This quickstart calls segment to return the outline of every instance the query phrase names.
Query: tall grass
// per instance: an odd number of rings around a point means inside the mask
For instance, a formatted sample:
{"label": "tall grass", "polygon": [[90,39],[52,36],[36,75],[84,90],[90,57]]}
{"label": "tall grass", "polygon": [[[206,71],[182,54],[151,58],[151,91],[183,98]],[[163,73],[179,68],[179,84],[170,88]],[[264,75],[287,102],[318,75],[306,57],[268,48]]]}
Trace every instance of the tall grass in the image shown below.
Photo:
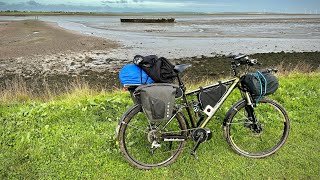
{"label": "tall grass", "polygon": [[302,61],[303,62],[299,62],[294,66],[286,64],[283,62],[276,66],[276,69],[278,69],[278,73],[282,75],[288,75],[294,73],[304,73],[319,72],[320,70],[320,63],[319,66],[316,70],[312,70],[314,69],[311,65],[307,63]]}
{"label": "tall grass", "polygon": [[0,101],[2,101],[2,103],[7,103],[11,101],[18,101],[20,102],[30,100],[33,96],[31,90],[30,91],[27,87],[26,81],[25,81],[21,78],[17,77],[19,78],[15,78],[11,81],[5,81],[4,87],[1,88],[0,95]]}
{"label": "tall grass", "polygon": [[[106,91],[101,87],[93,87],[88,84],[88,82],[83,79],[79,78],[74,79],[69,83],[61,87],[52,88],[53,86],[46,79],[42,79],[41,84],[42,90],[36,89],[34,88],[39,86],[33,86],[22,77],[17,76],[11,80],[6,80],[4,84],[0,89],[0,103],[21,102],[26,102],[34,99],[48,101],[46,100],[51,100],[58,96],[65,95],[74,96],[81,95],[85,95],[89,96],[100,93]],[[280,75],[288,75],[294,73],[309,73],[313,71],[312,66],[304,62],[300,62],[294,66],[281,63],[275,67],[279,70],[278,73]],[[188,85],[188,89],[192,89],[204,84],[209,84],[213,82],[217,82],[218,80],[226,78],[225,76],[220,75],[214,78],[204,77],[184,76],[183,78],[184,82]],[[120,87],[114,87],[114,91],[120,90]],[[320,72],[320,66],[315,71],[316,72]],[[31,84],[37,84],[40,82],[31,82]],[[231,73],[230,75],[228,77],[231,77]]]}
{"label": "tall grass", "polygon": [[44,79],[42,82],[42,89],[40,90],[33,87],[27,84],[26,80],[20,77],[16,77],[11,80],[7,80],[1,88],[0,86],[0,102],[5,104],[15,102],[25,102],[33,100],[39,100],[46,101],[51,100],[59,96],[63,95],[76,96],[80,95],[81,96],[85,95],[86,96],[91,96],[96,94],[104,90],[93,87],[89,87],[89,83],[81,79],[76,79],[64,86],[56,88],[51,88],[48,82]]}

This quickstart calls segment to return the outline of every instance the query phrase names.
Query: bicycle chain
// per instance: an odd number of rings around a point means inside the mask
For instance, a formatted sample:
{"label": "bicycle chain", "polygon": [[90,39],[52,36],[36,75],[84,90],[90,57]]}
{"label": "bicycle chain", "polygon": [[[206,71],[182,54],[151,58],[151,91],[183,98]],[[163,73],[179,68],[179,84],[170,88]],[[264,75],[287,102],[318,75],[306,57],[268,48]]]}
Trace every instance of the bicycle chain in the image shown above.
{"label": "bicycle chain", "polygon": [[[191,130],[189,131],[199,129],[197,128],[192,128],[183,130],[175,131],[169,131],[165,133],[174,133],[187,131]],[[124,124],[128,126],[132,127],[140,131],[146,133],[144,134],[148,134],[149,133],[136,127],[132,125],[127,124],[129,123],[122,122],[122,124]]]}
{"label": "bicycle chain", "polygon": [[[147,134],[149,133],[144,130],[142,130],[132,125],[127,124],[129,123],[122,122],[122,124],[124,124],[134,128],[146,134]],[[187,129],[178,131],[171,131],[165,133],[168,133],[181,132],[186,131],[198,129],[199,128],[189,128],[191,129]],[[175,152],[178,150],[171,150],[169,151],[162,152],[160,153],[156,153],[159,154],[164,154],[170,152]],[[192,148],[193,146],[194,145],[189,145],[187,146],[182,147],[184,148],[180,148],[183,150],[188,148]]]}

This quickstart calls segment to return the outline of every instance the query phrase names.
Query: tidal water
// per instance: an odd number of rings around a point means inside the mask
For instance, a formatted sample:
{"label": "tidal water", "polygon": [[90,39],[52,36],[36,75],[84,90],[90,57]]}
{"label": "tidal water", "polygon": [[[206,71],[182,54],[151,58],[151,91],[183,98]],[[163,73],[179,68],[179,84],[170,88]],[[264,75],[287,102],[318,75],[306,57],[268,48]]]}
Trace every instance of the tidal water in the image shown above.
{"label": "tidal water", "polygon": [[[295,51],[301,52],[306,51],[320,51],[320,15],[222,15],[189,15],[161,16],[42,16],[38,17],[39,20],[56,23],[60,27],[82,33],[88,35],[101,37],[119,42],[123,46],[111,52],[108,56],[112,58],[126,59],[131,58],[137,54],[155,54],[161,56],[169,56],[173,58],[189,57],[202,55],[211,56],[209,55],[236,53],[254,53],[275,52],[284,51],[288,52]],[[119,18],[175,18],[177,22],[164,24],[150,23],[121,23]],[[31,17],[0,17],[0,20],[12,20],[35,19]]]}

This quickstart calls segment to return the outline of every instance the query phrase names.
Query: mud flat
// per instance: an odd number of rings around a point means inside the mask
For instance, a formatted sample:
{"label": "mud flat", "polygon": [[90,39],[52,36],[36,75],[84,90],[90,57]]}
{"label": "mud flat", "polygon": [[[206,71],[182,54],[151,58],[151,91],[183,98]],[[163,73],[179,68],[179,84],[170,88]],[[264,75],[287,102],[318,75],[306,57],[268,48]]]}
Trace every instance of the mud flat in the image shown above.
{"label": "mud flat", "polygon": [[[41,92],[45,85],[51,88],[62,88],[67,85],[73,80],[77,78],[83,78],[91,82],[99,83],[100,74],[103,75],[102,79],[109,79],[109,75],[113,70],[113,65],[119,63],[109,59],[92,59],[99,56],[99,51],[106,53],[115,48],[119,47],[118,43],[106,39],[89,36],[85,36],[74,32],[65,30],[53,24],[49,24],[41,21],[34,21],[29,20],[25,21],[1,21],[0,26],[0,84],[3,89],[17,79],[26,81],[27,86],[35,91]],[[96,51],[95,54],[91,52]]]}
{"label": "mud flat", "polygon": [[[89,84],[90,88],[110,90],[120,88],[118,77],[118,72],[123,65],[132,62],[132,58],[123,58],[120,53],[117,57],[118,50],[127,47],[116,42],[97,37],[83,35],[62,29],[53,24],[49,24],[41,21],[1,21],[0,26],[0,89],[5,89],[13,83],[17,81],[23,81],[29,90],[36,93],[41,93],[43,89],[49,88],[55,91],[63,92],[72,82],[81,80]],[[185,76],[190,80],[198,80],[202,78],[215,78],[218,76],[226,76],[230,75],[230,62],[223,54],[211,53],[211,56],[197,56],[185,58],[171,58],[175,56],[163,55],[175,64],[184,63],[188,63],[193,64],[193,67],[187,71]],[[258,53],[250,55],[263,63],[263,67],[275,66],[282,62],[289,68],[294,66],[300,62],[304,62],[310,65],[314,71],[319,69],[320,61],[320,52],[278,52],[274,53]],[[177,54],[178,52],[172,49],[171,54]],[[148,55],[151,53],[144,53],[143,55]]]}

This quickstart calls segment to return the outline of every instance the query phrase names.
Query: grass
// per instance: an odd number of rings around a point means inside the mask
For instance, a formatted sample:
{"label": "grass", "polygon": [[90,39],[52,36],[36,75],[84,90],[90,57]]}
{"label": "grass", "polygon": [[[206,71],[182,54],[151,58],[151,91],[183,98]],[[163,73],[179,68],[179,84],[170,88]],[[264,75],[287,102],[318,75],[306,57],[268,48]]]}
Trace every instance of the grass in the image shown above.
{"label": "grass", "polygon": [[291,131],[287,143],[275,155],[262,159],[252,159],[237,155],[229,147],[222,135],[221,124],[225,114],[231,105],[239,99],[239,95],[235,93],[229,98],[208,126],[213,131],[213,137],[209,142],[201,144],[197,152],[199,160],[194,159],[190,154],[192,142],[188,142],[189,148],[185,149],[176,162],[168,167],[147,171],[139,170],[129,165],[123,158],[118,149],[117,143],[114,139],[115,130],[119,119],[132,103],[128,93],[117,91],[112,93],[102,92],[93,92],[88,88],[76,88],[63,95],[46,99],[20,98],[3,101],[0,106],[0,179],[148,179],[294,179],[318,179],[320,175],[320,136],[318,136],[320,115],[320,72],[294,73],[280,75],[280,89],[270,97],[276,100],[285,107],[291,119]]}

